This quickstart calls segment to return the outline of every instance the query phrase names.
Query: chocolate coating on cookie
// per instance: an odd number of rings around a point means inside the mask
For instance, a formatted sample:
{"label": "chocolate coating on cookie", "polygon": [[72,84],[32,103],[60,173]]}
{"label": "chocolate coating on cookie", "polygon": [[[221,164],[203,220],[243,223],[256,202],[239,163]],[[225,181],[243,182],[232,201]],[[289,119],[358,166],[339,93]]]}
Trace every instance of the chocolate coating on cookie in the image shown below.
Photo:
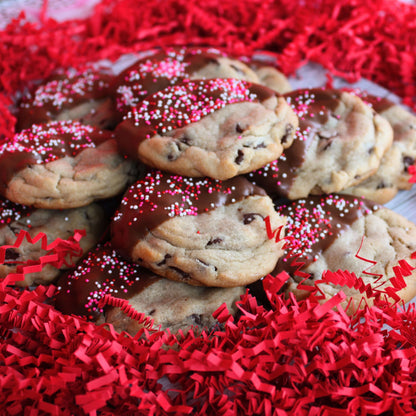
{"label": "chocolate coating on cookie", "polygon": [[333,194],[335,195],[313,196],[295,201],[291,204],[280,207],[276,210],[281,214],[287,217],[286,232],[286,238],[288,242],[285,255],[278,262],[275,272],[280,272],[284,270],[292,274],[300,267],[292,263],[303,263],[302,267],[306,267],[318,259],[319,255],[331,245],[354,221],[363,216],[371,213],[379,208],[376,204],[368,200],[354,196]]}
{"label": "chocolate coating on cookie", "polygon": [[60,278],[57,284],[58,292],[55,298],[55,304],[56,308],[67,314],[74,314],[86,317],[93,320],[97,319],[103,311],[98,306],[100,299],[106,294],[110,294],[118,298],[128,299],[140,292],[160,278],[145,268],[130,263],[121,258],[108,244],[98,246],[89,252],[73,271],[67,273]]}
{"label": "chocolate coating on cookie", "polygon": [[116,134],[122,150],[126,155],[135,155],[141,142],[157,134],[163,134],[198,121],[212,113],[233,103],[250,102],[262,102],[276,94],[274,91],[258,84],[254,84],[246,81],[234,79],[210,79],[185,82],[168,87],[163,90],[149,96],[125,116],[124,120],[116,129]]}
{"label": "chocolate coating on cookie", "polygon": [[213,210],[218,207],[234,203],[252,195],[266,196],[265,190],[252,184],[243,177],[237,177],[224,181],[215,180],[207,178],[198,179],[172,175],[158,171],[154,171],[147,174],[145,178],[137,182],[128,189],[123,198],[120,207],[116,213],[112,223],[112,244],[123,255],[129,258],[129,252],[136,242],[144,237],[148,232],[169,219],[178,216],[196,215]]}
{"label": "chocolate coating on cookie", "polygon": [[[14,203],[6,199],[0,198],[0,229],[16,221],[18,221],[25,217],[29,217],[34,210],[34,208],[19,204]],[[30,227],[29,221],[27,226]]]}
{"label": "chocolate coating on cookie", "polygon": [[115,91],[117,106],[118,110],[123,112],[135,106],[147,96],[189,78],[195,72],[212,63],[218,63],[218,58],[224,56],[221,52],[215,49],[186,48],[172,47],[156,52],[151,56],[139,60],[122,72],[117,78],[113,87]]}
{"label": "chocolate coating on cookie", "polygon": [[[296,132],[295,139],[290,147],[286,149],[279,159],[268,164],[262,168],[248,174],[249,179],[273,194],[287,195],[292,185],[293,179],[295,178],[297,169],[301,166],[305,159],[306,152],[310,143],[322,124],[326,123],[334,110],[338,107],[340,100],[341,92],[337,90],[309,89],[302,89],[286,93],[284,96],[295,112],[299,120],[299,127]],[[322,137],[322,146],[329,146],[331,138]]]}
{"label": "chocolate coating on cookie", "polygon": [[[305,159],[306,152],[310,142],[321,126],[326,123],[340,103],[341,92],[337,90],[309,89],[292,91],[284,95],[287,101],[292,107],[297,115],[299,120],[299,128],[297,132],[292,146],[285,150],[284,156],[279,159],[278,164],[280,183],[279,188],[281,193],[287,194],[290,188],[297,169],[301,166]],[[320,137],[322,141],[322,147],[330,146],[331,137]]]}
{"label": "chocolate coating on cookie", "polygon": [[346,91],[359,97],[368,105],[374,109],[377,113],[381,113],[396,105],[394,102],[385,97],[381,97],[373,95],[364,90],[358,89],[344,88],[343,91]]}
{"label": "chocolate coating on cookie", "polygon": [[20,171],[31,165],[40,164],[46,164],[56,160],[61,159],[67,156],[74,157],[86,148],[93,148],[106,141],[115,138],[111,132],[102,130],[76,122],[67,121],[63,122],[54,121],[49,123],[41,125],[34,125],[30,128],[18,133],[12,138],[5,142],[0,147],[0,163],[1,167],[0,174],[0,189],[6,189],[7,185],[15,173]]}
{"label": "chocolate coating on cookie", "polygon": [[109,88],[113,78],[111,75],[103,73],[91,69],[87,69],[83,71],[70,70],[54,75],[41,85],[31,94],[24,98],[20,106],[17,125],[16,127],[18,131],[28,128],[33,124],[40,124],[55,120],[59,113],[64,110],[75,107],[82,103],[102,99],[109,96],[110,92]]}

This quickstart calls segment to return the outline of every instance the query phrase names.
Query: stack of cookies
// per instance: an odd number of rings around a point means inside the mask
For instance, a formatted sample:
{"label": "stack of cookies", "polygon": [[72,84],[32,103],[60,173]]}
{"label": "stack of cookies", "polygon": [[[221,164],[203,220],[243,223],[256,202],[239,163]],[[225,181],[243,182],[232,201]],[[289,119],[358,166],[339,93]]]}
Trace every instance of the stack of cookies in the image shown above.
{"label": "stack of cookies", "polygon": [[[14,204],[25,212],[9,222],[39,233],[27,218],[43,217],[42,229],[53,239],[59,229],[87,228],[86,254],[72,270],[27,278],[26,284],[55,282],[59,273],[56,307],[66,313],[75,313],[135,334],[140,325],[114,306],[102,308],[98,301],[105,295],[127,299],[132,309],[153,319],[156,325],[176,331],[194,325],[211,328],[216,323],[211,314],[223,303],[235,314],[235,303],[248,287],[270,273],[288,272],[289,278],[286,288],[300,298],[309,292],[298,288],[299,276],[308,273],[302,284],[314,285],[326,270],[346,269],[359,275],[367,268],[360,256],[376,263],[367,281],[379,272],[390,277],[398,260],[409,259],[416,248],[416,226],[380,205],[409,185],[407,168],[414,163],[416,140],[415,117],[400,107],[355,91],[308,89],[292,91],[285,77],[273,67],[260,62],[232,58],[214,49],[172,48],[152,51],[116,76],[94,69],[59,73],[24,97],[17,115],[19,132],[0,148],[3,169],[0,178],[0,189],[7,205]],[[416,282],[411,271],[405,278],[408,286],[400,292],[406,301],[416,293]],[[286,240],[270,238],[270,230],[286,230]],[[341,289],[327,282],[324,291],[331,295]],[[15,264],[31,254],[18,252],[12,255]],[[353,287],[347,295],[359,299],[360,291]],[[61,220],[72,216],[83,217],[86,222]],[[8,225],[7,233],[14,233],[19,227]],[[354,256],[361,247],[363,255]]]}

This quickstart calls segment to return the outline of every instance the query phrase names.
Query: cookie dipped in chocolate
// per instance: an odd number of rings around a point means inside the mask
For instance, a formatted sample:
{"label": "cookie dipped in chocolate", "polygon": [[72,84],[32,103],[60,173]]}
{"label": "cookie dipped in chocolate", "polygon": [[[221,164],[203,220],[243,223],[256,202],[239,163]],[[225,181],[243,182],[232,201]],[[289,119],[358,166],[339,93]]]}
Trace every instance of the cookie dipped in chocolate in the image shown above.
{"label": "cookie dipped in chocolate", "polygon": [[285,218],[276,213],[272,200],[265,193],[263,189],[253,185],[243,177],[239,176],[225,181],[216,180],[209,178],[193,178],[154,171],[128,189],[111,224],[112,246],[124,257],[147,268],[168,279],[196,286],[219,287],[231,287],[244,286],[264,276],[272,271],[282,253],[282,242],[276,242],[268,238],[265,221],[268,216],[272,230],[284,226]]}
{"label": "cookie dipped in chocolate", "polygon": [[279,213],[287,217],[287,221],[285,229],[287,242],[285,254],[277,263],[274,274],[284,271],[295,277],[297,271],[306,268],[312,263],[318,260],[320,255],[355,221],[362,216],[370,214],[377,210],[378,206],[371,201],[356,196],[332,194],[334,195],[313,196],[303,199],[296,200],[289,204],[276,208]]}
{"label": "cookie dipped in chocolate", "polygon": [[[31,226],[30,216],[35,209],[34,208],[14,203],[4,198],[0,198],[0,238],[4,244],[11,244],[18,237],[14,235],[20,227],[16,227],[16,222],[20,221],[20,222],[25,224],[29,230]],[[5,250],[5,258],[2,266],[0,265],[0,275],[4,275],[1,270],[14,263],[19,256],[21,255],[16,253],[15,249],[11,248]],[[10,234],[5,228],[9,228],[15,232]]]}
{"label": "cookie dipped in chocolate", "polygon": [[393,139],[393,132],[388,122],[377,114],[357,96],[341,90],[303,89],[285,94],[286,100],[298,117],[299,126],[292,145],[283,152],[281,157],[252,174],[250,179],[266,189],[268,193],[283,196],[293,200],[306,197],[311,194],[319,194],[338,193],[361,182],[377,170],[384,154],[391,146]]}
{"label": "cookie dipped in chocolate", "polygon": [[[25,217],[29,217],[34,210],[34,208],[19,204],[14,203],[6,199],[0,197],[0,229],[16,221],[18,221]],[[28,221],[27,225],[30,229],[30,221]]]}
{"label": "cookie dipped in chocolate", "polygon": [[395,103],[386,97],[382,97],[375,95],[371,94],[364,90],[357,88],[343,88],[342,90],[358,96],[368,105],[374,109],[377,113],[381,113],[396,105]]}
{"label": "cookie dipped in chocolate", "polygon": [[17,118],[16,130],[19,131],[30,128],[34,124],[46,123],[55,120],[77,120],[85,124],[90,124],[104,128],[111,126],[116,116],[110,96],[110,86],[115,76],[89,68],[83,71],[79,71],[71,69],[53,75],[31,93],[24,97],[19,107]]}
{"label": "cookie dipped in chocolate", "polygon": [[138,149],[142,142],[150,139],[157,134],[163,135],[175,129],[179,129],[185,126],[198,121],[212,113],[234,103],[251,102],[262,102],[277,94],[272,90],[260,85],[236,79],[210,79],[184,82],[168,87],[163,90],[149,96],[136,107],[129,112],[115,130],[116,136],[122,151],[126,156],[137,157]]}
{"label": "cookie dipped in chocolate", "polygon": [[32,165],[49,163],[67,156],[74,157],[86,148],[93,148],[106,141],[115,139],[112,132],[85,125],[78,122],[66,121],[54,121],[46,124],[34,125],[29,129],[24,130],[5,142],[0,147],[0,164],[2,168],[0,171],[0,192],[4,193],[7,188],[7,186],[14,174]]}
{"label": "cookie dipped in chocolate", "polygon": [[107,294],[123,299],[128,299],[140,292],[160,278],[145,268],[126,262],[108,243],[98,246],[89,252],[78,264],[75,269],[68,272],[61,276],[57,283],[58,291],[54,298],[55,307],[63,313],[84,316],[91,320],[97,320],[104,311],[98,305],[101,298]]}
{"label": "cookie dipped in chocolate", "polygon": [[[340,103],[340,92],[336,90],[310,89],[296,90],[285,94],[284,96],[295,112],[299,120],[299,127],[295,135],[295,138],[291,146],[285,150],[283,155],[277,160],[254,172],[249,173],[249,179],[265,189],[272,194],[288,197],[293,180],[296,176],[298,168],[303,164],[307,150],[315,136],[318,134],[322,126],[327,123],[329,118]],[[322,145],[325,146],[329,145],[331,138],[326,138],[322,137]]]}
{"label": "cookie dipped in chocolate", "polygon": [[385,97],[379,97],[372,95],[365,91],[359,89],[355,89],[349,92],[357,95],[378,114],[389,122],[393,130],[393,143],[390,149],[384,154],[377,172],[362,182],[355,186],[345,189],[343,192],[360,196],[373,200],[380,204],[385,204],[394,198],[400,190],[409,190],[413,185],[409,168],[415,163],[416,157],[416,116],[403,105],[397,104]]}
{"label": "cookie dipped in chocolate", "polygon": [[195,216],[215,209],[219,207],[237,202],[249,196],[256,195],[265,196],[266,194],[263,189],[252,184],[243,177],[236,177],[226,181],[221,181],[208,178],[191,178],[173,175],[159,171],[151,171],[145,177],[134,184],[127,190],[115,215],[111,225],[112,245],[126,258],[131,258],[131,250],[137,241],[145,237],[147,233],[171,218],[181,216]]}
{"label": "cookie dipped in chocolate", "polygon": [[229,58],[223,53],[216,49],[210,48],[203,48],[169,47],[162,50],[155,50],[150,56],[140,59],[126,69],[116,78],[112,87],[116,100],[117,108],[122,114],[126,114],[129,110],[138,105],[145,97],[174,84],[187,80],[199,78],[241,78],[256,82],[258,81],[256,75],[243,63]]}

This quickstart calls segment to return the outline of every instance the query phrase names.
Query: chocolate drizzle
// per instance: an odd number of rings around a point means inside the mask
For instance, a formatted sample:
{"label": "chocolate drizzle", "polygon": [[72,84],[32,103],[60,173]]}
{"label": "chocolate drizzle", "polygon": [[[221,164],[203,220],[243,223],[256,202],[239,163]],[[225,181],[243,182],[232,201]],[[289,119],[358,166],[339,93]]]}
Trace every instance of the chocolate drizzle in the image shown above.
{"label": "chocolate drizzle", "polygon": [[31,129],[24,130],[5,142],[0,147],[0,189],[6,189],[9,182],[15,173],[18,172],[31,165],[40,164],[45,164],[58,159],[64,158],[65,156],[74,157],[86,148],[93,148],[103,142],[115,138],[111,132],[98,129],[91,126],[82,125],[78,122],[60,122],[54,121],[47,124],[41,125],[33,125]]}
{"label": "chocolate drizzle", "polygon": [[369,214],[378,209],[376,204],[368,200],[354,196],[333,194],[335,195],[313,196],[295,201],[290,204],[277,208],[278,212],[288,218],[286,228],[286,237],[288,241],[285,256],[280,259],[275,270],[275,274],[284,270],[293,275],[299,266],[292,264],[295,262],[304,263],[303,269],[318,259],[321,253],[327,249],[337,238],[359,218]]}
{"label": "chocolate drizzle", "polygon": [[157,134],[164,135],[175,129],[183,127],[191,123],[196,122],[229,104],[245,102],[261,102],[275,95],[274,91],[260,85],[237,79],[207,79],[182,82],[168,87],[148,97],[126,115],[123,122],[118,125],[115,131],[121,149],[127,155],[137,154],[137,149],[141,142],[152,137]]}
{"label": "chocolate drizzle", "polygon": [[57,284],[59,290],[55,298],[55,307],[64,313],[85,316],[89,319],[96,320],[102,312],[98,305],[99,300],[106,294],[110,294],[118,298],[128,299],[142,291],[147,287],[161,278],[146,269],[123,260],[108,243],[91,250],[73,271],[67,273],[60,278]]}
{"label": "chocolate drizzle", "polygon": [[171,218],[179,216],[196,215],[213,210],[218,207],[234,203],[253,195],[266,195],[264,190],[252,184],[243,177],[237,177],[224,181],[220,181],[207,178],[194,179],[165,173],[158,171],[154,171],[147,174],[145,178],[137,182],[128,189],[123,198],[119,209],[114,216],[111,229],[112,233],[112,245],[126,258],[130,258],[132,247],[150,231]]}

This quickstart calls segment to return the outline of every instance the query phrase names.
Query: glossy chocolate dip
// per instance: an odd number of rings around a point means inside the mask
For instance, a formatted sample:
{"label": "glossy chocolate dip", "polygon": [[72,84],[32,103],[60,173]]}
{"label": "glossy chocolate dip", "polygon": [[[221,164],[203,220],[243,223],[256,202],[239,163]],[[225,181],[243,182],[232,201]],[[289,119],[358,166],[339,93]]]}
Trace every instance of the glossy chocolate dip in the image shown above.
{"label": "glossy chocolate dip", "polygon": [[258,195],[262,196],[266,195],[264,190],[252,184],[243,177],[236,177],[225,181],[221,181],[208,178],[190,178],[177,175],[172,175],[159,171],[152,171],[147,174],[144,179],[138,181],[127,190],[122,200],[121,205],[115,215],[111,225],[112,244],[124,257],[129,258],[132,250],[139,240],[143,239],[149,231],[173,217],[180,216],[196,215],[213,210],[219,207],[237,202],[249,196]]}

